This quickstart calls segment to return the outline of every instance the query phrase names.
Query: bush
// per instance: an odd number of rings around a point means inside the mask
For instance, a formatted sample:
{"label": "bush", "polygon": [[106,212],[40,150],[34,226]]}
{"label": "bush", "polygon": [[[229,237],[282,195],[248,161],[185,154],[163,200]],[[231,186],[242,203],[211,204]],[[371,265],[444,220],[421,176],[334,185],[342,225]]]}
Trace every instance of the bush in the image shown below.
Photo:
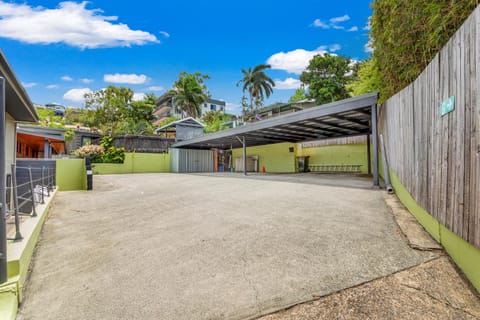
{"label": "bush", "polygon": [[92,162],[100,162],[101,159],[104,152],[104,147],[101,145],[84,145],[75,151],[74,154],[81,158],[91,158]]}
{"label": "bush", "polygon": [[422,0],[375,0],[372,5],[374,12],[371,22],[372,26],[371,35],[373,39],[374,57],[380,73],[380,86],[381,100],[384,101],[409,84],[417,77],[476,7],[480,0],[460,0],[444,1]]}
{"label": "bush", "polygon": [[125,148],[119,148],[112,146],[113,138],[107,136],[101,139],[101,145],[86,145],[81,147],[74,152],[74,154],[82,158],[90,158],[92,163],[123,163],[125,159]]}

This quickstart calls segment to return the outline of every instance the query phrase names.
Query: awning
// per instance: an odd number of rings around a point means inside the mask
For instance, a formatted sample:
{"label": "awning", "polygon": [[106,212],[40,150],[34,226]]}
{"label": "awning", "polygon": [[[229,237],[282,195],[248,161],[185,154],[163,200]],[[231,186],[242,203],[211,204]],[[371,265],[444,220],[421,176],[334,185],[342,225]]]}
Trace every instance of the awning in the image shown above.
{"label": "awning", "polygon": [[371,134],[372,105],[376,107],[378,92],[368,94],[338,101],[292,113],[230,129],[175,143],[171,147],[178,148],[196,148],[200,149],[219,148],[226,149],[243,147],[239,137],[244,138],[248,147],[283,142],[299,142]]}

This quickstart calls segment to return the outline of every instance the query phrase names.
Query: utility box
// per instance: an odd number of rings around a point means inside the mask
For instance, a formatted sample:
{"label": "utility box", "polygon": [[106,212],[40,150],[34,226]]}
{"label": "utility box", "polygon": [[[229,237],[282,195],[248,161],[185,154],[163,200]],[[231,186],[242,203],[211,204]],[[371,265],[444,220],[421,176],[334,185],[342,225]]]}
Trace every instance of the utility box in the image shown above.
{"label": "utility box", "polygon": [[298,172],[309,172],[309,156],[296,156]]}

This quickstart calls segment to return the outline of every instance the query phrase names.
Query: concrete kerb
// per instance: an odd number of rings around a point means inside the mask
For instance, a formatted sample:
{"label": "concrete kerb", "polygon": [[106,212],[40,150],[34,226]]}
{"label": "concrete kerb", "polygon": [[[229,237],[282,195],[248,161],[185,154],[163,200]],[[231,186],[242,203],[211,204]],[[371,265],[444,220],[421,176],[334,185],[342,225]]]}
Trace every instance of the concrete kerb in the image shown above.
{"label": "concrete kerb", "polygon": [[24,285],[28,275],[29,266],[44,223],[48,213],[51,204],[57,192],[56,188],[46,200],[44,204],[39,204],[36,208],[38,216],[27,219],[22,223],[21,228],[23,240],[15,242],[10,240],[7,249],[8,271],[8,281],[4,284],[0,286],[0,319],[11,320],[15,319],[17,314],[18,306],[22,301]]}

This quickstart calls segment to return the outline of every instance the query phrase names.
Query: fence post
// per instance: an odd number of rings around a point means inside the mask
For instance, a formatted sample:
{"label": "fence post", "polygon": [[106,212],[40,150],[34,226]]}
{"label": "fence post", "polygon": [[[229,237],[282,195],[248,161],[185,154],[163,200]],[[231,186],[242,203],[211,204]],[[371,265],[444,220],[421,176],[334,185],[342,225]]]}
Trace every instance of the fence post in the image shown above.
{"label": "fence post", "polygon": [[51,168],[47,167],[47,196],[50,197],[50,169]]}
{"label": "fence post", "polygon": [[15,233],[14,239],[15,241],[23,239],[23,238],[20,232],[19,219],[18,205],[17,188],[16,169],[16,165],[12,163],[11,167],[12,187],[12,193],[14,204],[14,210],[15,228],[16,232]]}
{"label": "fence post", "polygon": [[44,204],[45,203],[44,198],[44,192],[45,188],[44,179],[44,174],[45,168],[46,167],[42,166],[41,175],[41,186],[42,190],[41,191],[41,204]]}
{"label": "fence post", "polygon": [[36,217],[37,215],[35,205],[35,193],[33,183],[33,181],[31,167],[28,167],[29,178],[30,182],[29,184],[31,193],[32,203],[32,217]]}

